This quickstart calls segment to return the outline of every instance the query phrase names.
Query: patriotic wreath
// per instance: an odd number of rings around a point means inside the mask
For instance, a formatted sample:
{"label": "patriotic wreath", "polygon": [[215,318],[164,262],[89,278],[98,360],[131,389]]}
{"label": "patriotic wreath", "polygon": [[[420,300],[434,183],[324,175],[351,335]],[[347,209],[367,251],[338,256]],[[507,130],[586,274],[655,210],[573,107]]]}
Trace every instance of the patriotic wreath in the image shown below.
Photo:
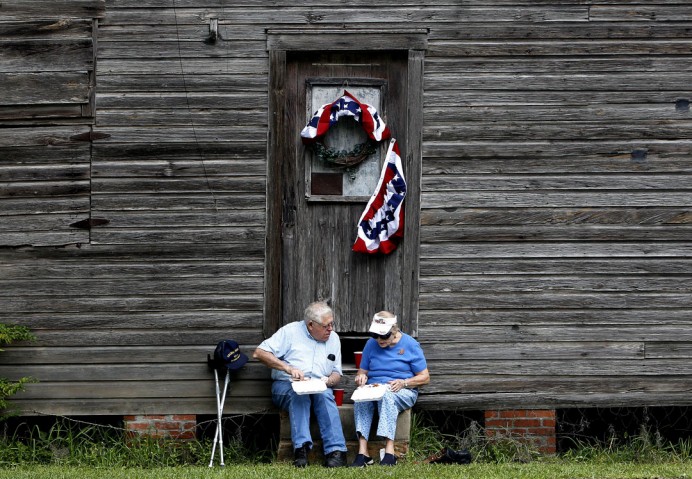
{"label": "patriotic wreath", "polygon": [[[390,137],[390,131],[380,117],[376,109],[368,104],[359,102],[349,91],[344,91],[344,95],[333,102],[321,106],[313,115],[308,123],[301,132],[301,138],[304,144],[311,145],[316,156],[325,162],[340,166],[351,167],[356,165],[377,151],[377,142]],[[336,124],[343,117],[351,117],[363,128],[368,138],[365,142],[355,145],[350,151],[344,150],[338,150],[327,146],[324,142],[324,138],[330,127]]]}
{"label": "patriotic wreath", "polygon": [[326,146],[322,141],[316,141],[313,145],[313,149],[317,157],[323,161],[334,165],[350,167],[358,164],[377,151],[377,146],[375,142],[369,141],[357,144],[350,151],[344,150],[339,150]]}

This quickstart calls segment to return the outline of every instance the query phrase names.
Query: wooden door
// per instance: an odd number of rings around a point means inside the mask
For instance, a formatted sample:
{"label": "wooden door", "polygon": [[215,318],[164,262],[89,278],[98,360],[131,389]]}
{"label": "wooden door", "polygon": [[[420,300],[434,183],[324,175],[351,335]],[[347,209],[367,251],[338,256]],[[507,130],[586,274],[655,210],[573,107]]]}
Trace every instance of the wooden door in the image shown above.
{"label": "wooden door", "polygon": [[[347,90],[361,101],[375,106],[397,140],[402,151],[406,149],[406,85],[408,60],[406,52],[296,52],[286,56],[286,127],[278,140],[285,143],[285,153],[277,193],[281,195],[281,324],[301,319],[304,306],[315,300],[328,300],[335,311],[336,330],[341,333],[365,333],[373,313],[386,308],[400,315],[402,300],[401,275],[402,258],[399,250],[387,256],[354,253],[351,249],[356,237],[357,222],[376,186],[388,142],[383,140],[380,150],[355,168],[347,169],[333,166],[316,157],[312,148],[304,146],[300,139],[300,132],[314,112],[323,104],[333,102]],[[341,119],[326,135],[325,144],[348,150],[362,139],[363,130]]]}

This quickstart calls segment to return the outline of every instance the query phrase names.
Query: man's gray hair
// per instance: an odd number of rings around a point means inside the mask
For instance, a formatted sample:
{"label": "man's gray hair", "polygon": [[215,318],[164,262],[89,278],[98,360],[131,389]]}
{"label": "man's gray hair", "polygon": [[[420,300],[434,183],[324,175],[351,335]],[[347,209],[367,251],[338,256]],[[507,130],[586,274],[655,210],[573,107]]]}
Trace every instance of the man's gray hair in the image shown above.
{"label": "man's gray hair", "polygon": [[307,306],[304,312],[304,320],[307,325],[310,321],[315,322],[322,325],[322,319],[325,315],[334,313],[327,303],[323,301],[316,301]]}

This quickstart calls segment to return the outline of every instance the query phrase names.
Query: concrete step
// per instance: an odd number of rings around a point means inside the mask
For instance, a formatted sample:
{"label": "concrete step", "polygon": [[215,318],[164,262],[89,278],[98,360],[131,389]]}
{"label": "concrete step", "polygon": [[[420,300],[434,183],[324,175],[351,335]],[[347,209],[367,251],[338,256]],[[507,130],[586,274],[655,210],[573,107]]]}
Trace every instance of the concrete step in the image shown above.
{"label": "concrete step", "polygon": [[[345,403],[338,408],[347,445],[349,463],[353,460],[358,450],[358,442],[356,436],[353,409],[354,405]],[[411,409],[401,412],[398,417],[395,439],[395,452],[399,457],[408,452],[410,440]],[[279,445],[276,458],[281,461],[293,461],[293,446],[291,439],[289,418],[287,411],[280,411],[280,424]],[[311,422],[311,433],[314,444],[309,458],[311,463],[319,464],[324,460],[319,430],[315,418]],[[377,423],[375,418],[369,442],[369,455],[378,461],[381,448],[384,448],[385,440],[375,436],[375,432]]]}

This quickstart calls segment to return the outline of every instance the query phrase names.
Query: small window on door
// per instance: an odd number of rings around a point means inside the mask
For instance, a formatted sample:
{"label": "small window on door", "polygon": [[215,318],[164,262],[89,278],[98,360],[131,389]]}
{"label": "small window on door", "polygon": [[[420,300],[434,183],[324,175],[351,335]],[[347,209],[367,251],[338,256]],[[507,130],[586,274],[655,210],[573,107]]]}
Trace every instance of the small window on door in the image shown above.
{"label": "small window on door", "polygon": [[[352,117],[344,116],[334,125],[330,127],[320,144],[305,147],[306,196],[308,201],[368,202],[377,185],[387,142],[382,140],[372,148],[368,146],[368,139],[364,130]],[[322,105],[329,104],[341,97],[346,90],[362,103],[372,105],[386,122],[382,108],[386,91],[386,82],[382,80],[368,79],[328,78],[330,79],[307,79],[306,123]],[[352,165],[344,164],[344,155],[349,159],[355,158],[358,162]]]}

